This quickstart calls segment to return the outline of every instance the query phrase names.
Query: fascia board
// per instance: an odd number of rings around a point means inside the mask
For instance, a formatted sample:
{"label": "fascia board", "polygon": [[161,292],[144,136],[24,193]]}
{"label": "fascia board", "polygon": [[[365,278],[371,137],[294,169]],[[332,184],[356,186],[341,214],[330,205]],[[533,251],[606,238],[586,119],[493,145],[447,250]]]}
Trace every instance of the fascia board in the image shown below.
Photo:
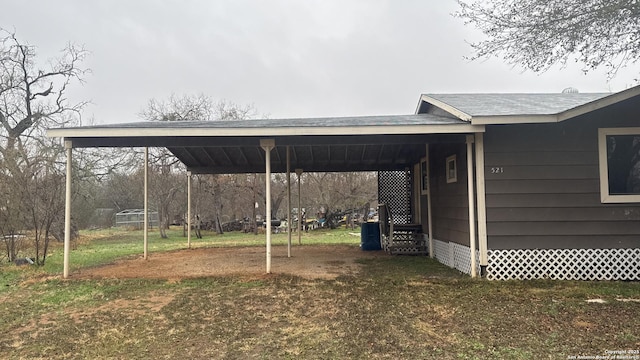
{"label": "fascia board", "polygon": [[78,137],[178,137],[182,136],[197,137],[209,137],[256,136],[261,137],[276,136],[321,135],[374,135],[397,134],[449,134],[485,132],[484,126],[477,126],[470,124],[445,124],[441,125],[411,125],[369,126],[357,127],[353,126],[337,127],[293,127],[271,128],[132,128],[128,127],[116,128],[101,128],[97,127],[87,128],[63,128],[47,130],[47,137],[73,138]]}
{"label": "fascia board", "polygon": [[471,119],[471,124],[476,125],[485,125],[508,124],[515,124],[538,123],[553,123],[558,121],[558,115],[505,115],[503,116],[476,116]]}

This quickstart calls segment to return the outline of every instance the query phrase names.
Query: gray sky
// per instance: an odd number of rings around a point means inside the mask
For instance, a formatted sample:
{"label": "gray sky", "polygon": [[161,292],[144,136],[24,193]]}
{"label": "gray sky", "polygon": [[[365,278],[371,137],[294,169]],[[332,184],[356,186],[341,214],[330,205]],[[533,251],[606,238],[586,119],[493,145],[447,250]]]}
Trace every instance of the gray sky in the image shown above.
{"label": "gray sky", "polygon": [[540,75],[504,64],[500,59],[470,62],[462,58],[472,53],[466,41],[480,40],[481,34],[450,15],[457,7],[455,0],[368,0],[364,1],[330,0],[307,1],[299,0],[237,0],[219,1],[83,0],[33,1],[1,0],[0,27],[16,30],[18,38],[37,47],[42,59],[52,56],[68,42],[82,44],[93,53],[84,65],[92,70],[85,84],[75,86],[69,94],[71,99],[93,101],[85,112],[85,118],[95,117],[96,124],[139,121],[138,114],[150,98],[165,99],[171,94],[204,93],[215,100],[223,99],[240,104],[253,104],[259,113],[273,118],[402,114],[414,113],[420,93],[519,92],[560,92],[567,87],[574,87],[583,92],[620,91],[632,85],[638,71],[637,67],[623,70],[613,81],[607,82],[604,70],[584,74],[578,64],[564,69],[557,68]]}

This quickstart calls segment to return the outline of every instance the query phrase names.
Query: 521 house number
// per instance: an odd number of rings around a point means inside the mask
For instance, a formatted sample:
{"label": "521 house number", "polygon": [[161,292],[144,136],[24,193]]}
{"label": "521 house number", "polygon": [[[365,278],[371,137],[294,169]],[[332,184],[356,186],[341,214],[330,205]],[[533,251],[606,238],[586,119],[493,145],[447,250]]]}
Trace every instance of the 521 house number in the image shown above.
{"label": "521 house number", "polygon": [[499,174],[504,172],[504,168],[502,167],[491,167],[491,173],[494,174]]}

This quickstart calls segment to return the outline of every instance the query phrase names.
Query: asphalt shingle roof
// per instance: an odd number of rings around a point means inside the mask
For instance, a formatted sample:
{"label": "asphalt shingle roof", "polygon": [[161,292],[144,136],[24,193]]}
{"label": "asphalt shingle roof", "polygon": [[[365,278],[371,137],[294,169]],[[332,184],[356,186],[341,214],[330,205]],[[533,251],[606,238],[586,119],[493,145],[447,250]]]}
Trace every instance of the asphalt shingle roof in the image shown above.
{"label": "asphalt shingle roof", "polygon": [[612,94],[606,93],[557,93],[553,94],[424,94],[427,96],[442,102],[472,116],[532,115],[549,115],[558,114],[565,111],[605,97]]}
{"label": "asphalt shingle roof", "polygon": [[466,124],[466,122],[448,117],[440,116],[432,114],[412,114],[408,115],[389,115],[342,117],[306,118],[274,119],[258,119],[219,121],[148,121],[129,123],[113,124],[89,126],[82,126],[86,129],[93,128],[99,129],[100,128],[170,128],[280,128],[303,127],[338,127],[361,126],[408,125],[445,125]]}

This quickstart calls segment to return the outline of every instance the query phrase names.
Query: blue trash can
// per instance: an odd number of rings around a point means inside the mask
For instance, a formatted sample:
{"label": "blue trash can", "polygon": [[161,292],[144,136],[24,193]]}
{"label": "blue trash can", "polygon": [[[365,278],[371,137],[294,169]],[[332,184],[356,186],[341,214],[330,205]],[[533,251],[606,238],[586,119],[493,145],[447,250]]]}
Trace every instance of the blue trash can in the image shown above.
{"label": "blue trash can", "polygon": [[366,251],[377,250],[381,250],[380,235],[379,222],[368,222],[361,225],[361,249]]}

